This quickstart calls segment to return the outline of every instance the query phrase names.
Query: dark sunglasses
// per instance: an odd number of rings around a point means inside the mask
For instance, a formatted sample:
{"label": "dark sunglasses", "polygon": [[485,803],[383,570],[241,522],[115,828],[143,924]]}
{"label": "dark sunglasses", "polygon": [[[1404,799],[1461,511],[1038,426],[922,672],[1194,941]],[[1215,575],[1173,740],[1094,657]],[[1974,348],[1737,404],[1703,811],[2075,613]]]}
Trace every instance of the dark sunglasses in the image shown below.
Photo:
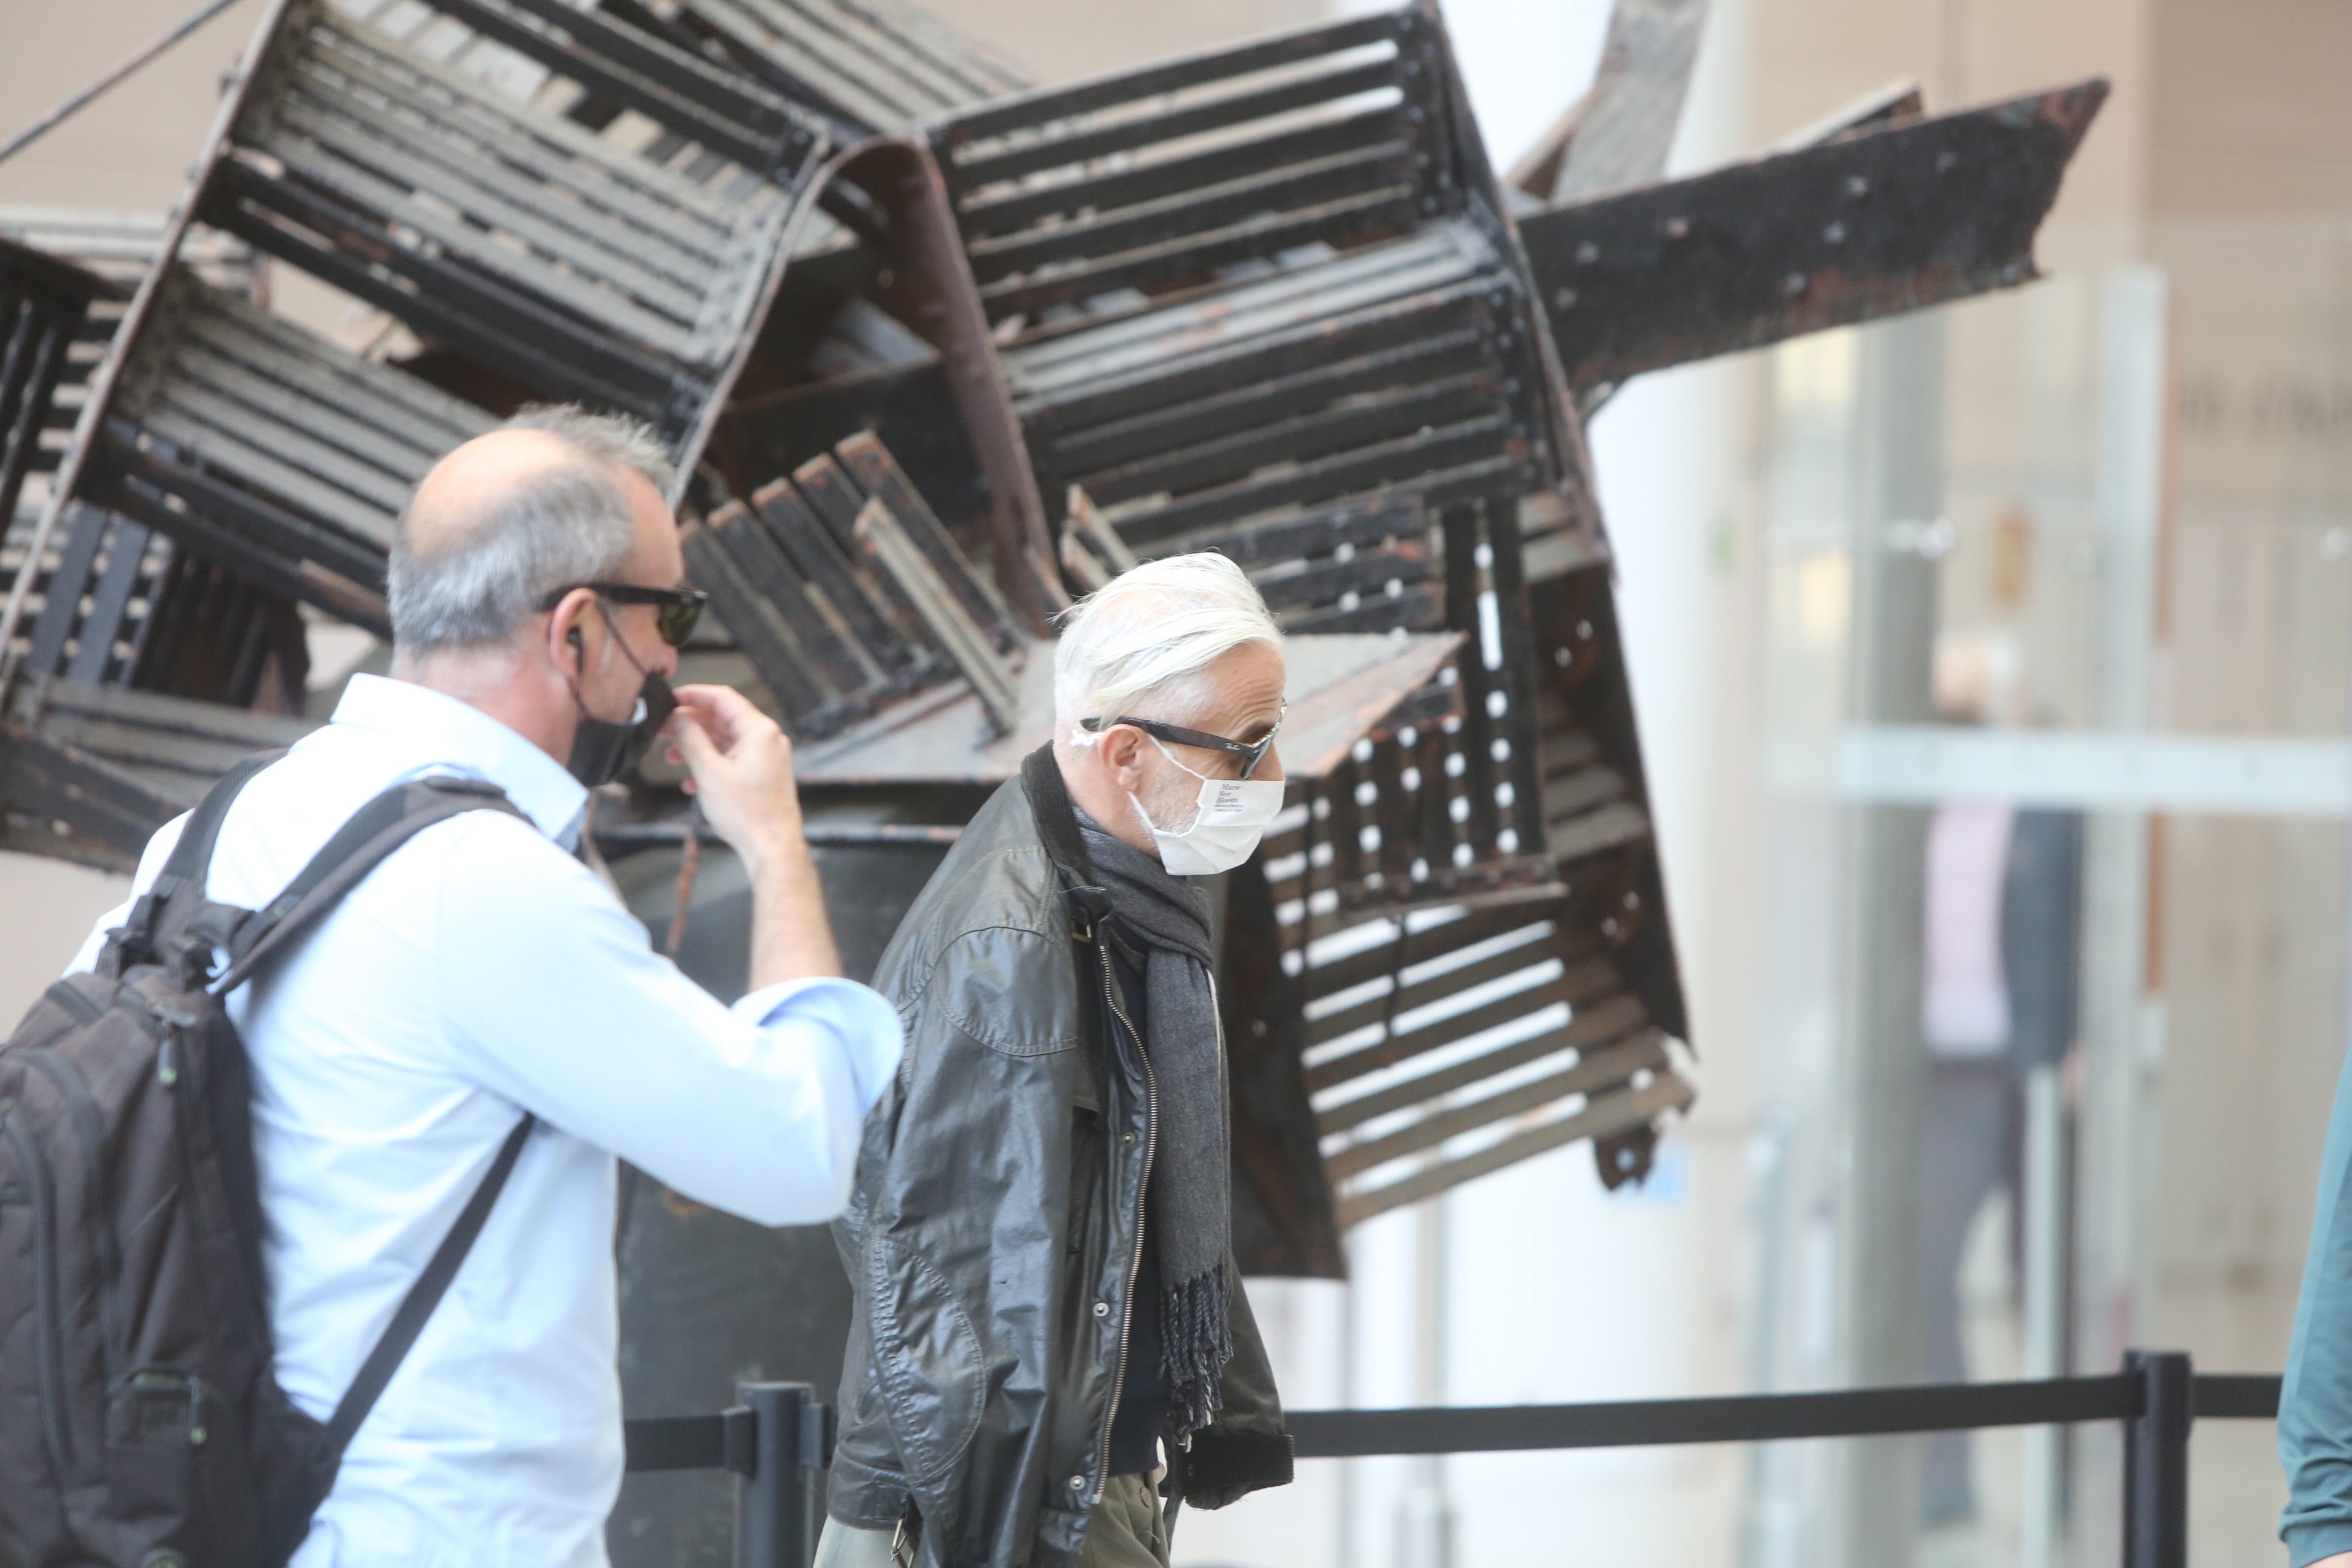
{"label": "dark sunglasses", "polygon": [[682,647],[693,631],[708,601],[708,595],[698,590],[658,587],[604,582],[589,582],[568,584],[551,591],[539,604],[541,611],[552,611],[567,594],[582,587],[591,590],[605,600],[621,605],[649,605],[656,606],[657,633],[669,647]]}
{"label": "dark sunglasses", "polygon": [[1245,760],[1239,777],[1248,779],[1275,743],[1286,713],[1286,701],[1274,724],[1261,740],[1249,743],[1165,722],[1124,716],[1109,719],[1097,717],[1080,720],[1080,728],[1096,734],[1119,725],[1131,726],[1164,742],[1192,746],[1227,753]]}

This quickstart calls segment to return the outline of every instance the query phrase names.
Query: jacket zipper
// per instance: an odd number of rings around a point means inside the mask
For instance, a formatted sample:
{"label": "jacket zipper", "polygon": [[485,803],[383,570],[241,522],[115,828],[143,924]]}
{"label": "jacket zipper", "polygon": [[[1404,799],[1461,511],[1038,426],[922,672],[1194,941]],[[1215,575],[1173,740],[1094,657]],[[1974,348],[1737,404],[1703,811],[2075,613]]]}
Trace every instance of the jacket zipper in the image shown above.
{"label": "jacket zipper", "polygon": [[128,1345],[121,1324],[119,1303],[121,1263],[106,1177],[101,1120],[97,1103],[80,1072],[50,1049],[28,1049],[22,1054],[49,1078],[68,1104],[84,1149],[93,1211],[98,1217],[98,1249],[101,1274],[99,1304],[108,1385],[111,1387],[120,1373]]}
{"label": "jacket zipper", "polygon": [[11,1108],[0,1123],[23,1164],[31,1188],[38,1300],[37,1310],[40,1340],[39,1401],[51,1462],[59,1486],[71,1486],[76,1468],[64,1404],[66,1381],[64,1365],[62,1294],[58,1274],[52,1185],[48,1167],[23,1128],[20,1117]]}
{"label": "jacket zipper", "polygon": [[1156,1155],[1157,1130],[1156,1074],[1138,1032],[1119,1006],[1115,994],[1108,938],[1097,941],[1106,1005],[1119,1025],[1125,1026],[1144,1068],[1147,1121],[1146,1145],[1135,1206],[1135,1240],[1122,1297],[1120,1334],[1111,1389],[1096,1450],[1096,1472],[1088,1506],[1099,1504],[1106,1488],[1109,1441],[1124,1384],[1135,1304],[1133,1300],[1145,1238],[1145,1212],[1149,1181]]}

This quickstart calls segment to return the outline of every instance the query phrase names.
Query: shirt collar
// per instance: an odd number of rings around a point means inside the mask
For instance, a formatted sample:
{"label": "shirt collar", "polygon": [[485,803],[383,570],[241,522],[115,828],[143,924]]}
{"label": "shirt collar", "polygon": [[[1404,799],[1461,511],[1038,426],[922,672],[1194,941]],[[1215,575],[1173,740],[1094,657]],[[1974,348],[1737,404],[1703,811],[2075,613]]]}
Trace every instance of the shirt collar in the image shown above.
{"label": "shirt collar", "polygon": [[377,732],[414,754],[418,773],[446,767],[499,785],[545,835],[569,849],[576,843],[588,796],[586,789],[547,752],[491,716],[453,697],[411,682],[359,673],[352,677],[332,716],[332,724]]}

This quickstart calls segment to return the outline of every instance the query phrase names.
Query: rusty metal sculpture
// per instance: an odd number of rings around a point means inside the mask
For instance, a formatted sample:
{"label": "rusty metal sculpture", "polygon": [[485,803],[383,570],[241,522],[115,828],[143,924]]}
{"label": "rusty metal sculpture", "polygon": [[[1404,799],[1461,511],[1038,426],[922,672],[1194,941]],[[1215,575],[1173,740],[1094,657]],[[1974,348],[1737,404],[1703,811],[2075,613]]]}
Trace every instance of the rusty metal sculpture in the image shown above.
{"label": "rusty metal sculpture", "polygon": [[[1226,1018],[1233,1046],[1238,1244],[1250,1272],[1339,1273],[1341,1227],[1559,1144],[1589,1138],[1612,1184],[1644,1172],[1661,1116],[1688,1103],[1685,1014],[1581,420],[1637,373],[2027,281],[2034,233],[2105,89],[2101,81],[1930,120],[1906,89],[1876,94],[1773,154],[1685,180],[1660,181],[1705,15],[1704,0],[1620,0],[1595,87],[1505,182],[1493,174],[1435,6],[1425,2],[1071,86],[1037,89],[933,20],[870,0],[431,0],[424,5],[278,0],[265,21],[154,271],[128,307],[35,526],[14,534],[0,775],[10,842],[118,861],[225,756],[265,738],[241,708],[299,658],[294,606],[381,629],[381,562],[401,494],[436,453],[529,397],[575,398],[652,419],[683,459],[690,561],[734,638],[689,650],[702,667],[762,691],[800,731],[812,809],[845,811],[843,842],[929,847],[1041,731],[1039,639],[1054,608],[1129,559],[1215,547],[1245,565],[1296,637],[1294,693],[1321,716],[1286,818],[1228,891]],[[377,311],[374,346],[356,349],[276,316],[192,267],[194,224],[228,233]],[[676,797],[651,783],[601,829],[614,847],[684,839]],[[138,601],[243,654],[190,680],[191,640]]]}

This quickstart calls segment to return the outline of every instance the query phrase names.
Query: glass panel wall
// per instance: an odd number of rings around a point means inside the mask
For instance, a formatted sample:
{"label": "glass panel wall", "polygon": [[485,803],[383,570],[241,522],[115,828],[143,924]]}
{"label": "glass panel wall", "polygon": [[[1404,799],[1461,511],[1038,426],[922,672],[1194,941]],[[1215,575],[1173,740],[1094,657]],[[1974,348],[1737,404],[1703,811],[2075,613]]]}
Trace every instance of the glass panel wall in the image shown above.
{"label": "glass panel wall", "polygon": [[[1750,893],[1759,934],[1754,1384],[1772,1389],[2112,1370],[2127,1346],[2189,1349],[2205,1370],[2275,1370],[2283,1362],[2325,1121],[2344,1046],[2347,664],[2352,620],[2352,250],[2336,229],[2232,224],[2156,235],[2151,266],[2083,272],[1929,315],[1788,344],[1768,356],[1756,558],[1765,863]],[[2108,1432],[1783,1446],[1753,1456],[1742,1555],[1749,1563],[2114,1562],[2119,1452]],[[2212,1425],[2197,1437],[2194,1562],[2270,1563],[2281,1488],[2267,1424]]]}

